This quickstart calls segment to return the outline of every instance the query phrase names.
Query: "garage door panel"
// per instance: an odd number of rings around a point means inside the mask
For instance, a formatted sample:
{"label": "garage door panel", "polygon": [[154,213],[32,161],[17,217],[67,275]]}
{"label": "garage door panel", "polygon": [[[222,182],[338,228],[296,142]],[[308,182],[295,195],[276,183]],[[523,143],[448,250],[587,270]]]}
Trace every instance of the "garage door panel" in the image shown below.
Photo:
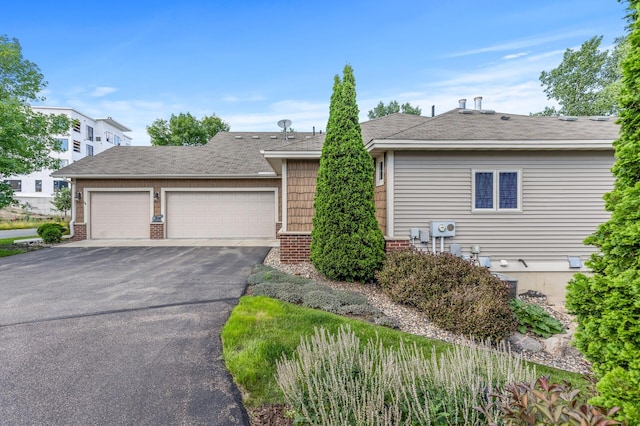
{"label": "garage door panel", "polygon": [[91,192],[90,197],[91,208],[90,219],[90,238],[97,239],[140,238],[148,239],[150,235],[150,196],[148,192]]}
{"label": "garage door panel", "polygon": [[167,192],[166,218],[167,238],[275,238],[275,197],[273,192],[267,191],[189,191],[187,192]]}

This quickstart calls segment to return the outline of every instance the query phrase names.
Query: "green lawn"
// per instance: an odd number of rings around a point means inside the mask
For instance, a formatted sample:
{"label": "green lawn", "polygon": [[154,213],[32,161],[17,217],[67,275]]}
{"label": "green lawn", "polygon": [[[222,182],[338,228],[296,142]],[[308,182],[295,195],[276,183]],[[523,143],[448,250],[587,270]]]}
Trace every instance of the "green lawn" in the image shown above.
{"label": "green lawn", "polygon": [[[340,326],[349,324],[353,332],[363,341],[374,338],[378,334],[385,347],[397,346],[401,340],[406,344],[416,344],[429,354],[434,346],[438,354],[452,345],[441,341],[429,339],[360,321],[263,297],[253,296],[246,296],[241,298],[222,331],[223,352],[227,367],[244,393],[244,402],[247,407],[258,407],[265,404],[283,404],[284,400],[275,379],[276,367],[274,362],[285,354],[290,357],[300,342],[301,337],[313,334],[314,327],[323,327],[332,333],[336,333]],[[540,375],[550,375],[553,381],[567,380],[578,385],[585,383],[581,375],[538,365],[536,372]]]}
{"label": "green lawn", "polygon": [[31,237],[19,237],[17,238],[10,238],[0,239],[0,257],[4,257],[23,253],[27,252],[27,248],[15,248],[12,244],[17,240],[33,238]]}

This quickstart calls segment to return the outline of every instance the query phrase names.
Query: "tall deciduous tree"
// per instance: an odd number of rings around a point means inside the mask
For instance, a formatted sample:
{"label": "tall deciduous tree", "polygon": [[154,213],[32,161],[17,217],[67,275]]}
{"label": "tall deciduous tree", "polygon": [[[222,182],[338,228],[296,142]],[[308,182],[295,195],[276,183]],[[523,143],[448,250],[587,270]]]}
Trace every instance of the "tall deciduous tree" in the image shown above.
{"label": "tall deciduous tree", "polygon": [[50,135],[68,132],[70,125],[68,118],[63,115],[46,115],[33,112],[28,102],[44,100],[39,94],[47,84],[37,65],[25,59],[22,54],[22,49],[19,40],[2,35],[0,39],[0,208],[17,204],[10,186],[3,181],[7,178],[48,168],[53,169],[59,168],[59,160],[50,157],[51,151],[61,151],[61,143]]}
{"label": "tall deciduous tree", "polygon": [[[623,73],[619,121],[621,125],[620,138],[614,143],[616,162],[612,170],[615,177],[614,189],[605,195],[606,209],[611,212],[611,220],[601,225],[585,242],[599,248],[599,253],[594,254],[587,264],[594,271],[592,276],[577,274],[568,287],[567,304],[569,311],[577,315],[578,327],[575,337],[577,347],[592,363],[599,380],[597,386],[600,393],[592,402],[610,408],[614,406],[621,407],[620,418],[626,419],[629,424],[640,424],[640,124],[640,24],[634,20],[628,40],[629,52],[622,65]],[[637,1],[631,1],[631,16],[637,20],[636,6]]]}
{"label": "tall deciduous tree", "polygon": [[583,116],[608,115],[614,114],[618,111],[617,102],[619,87],[617,83],[621,78],[620,62],[626,47],[625,39],[618,39],[616,47],[613,52],[600,50],[602,36],[595,36],[582,44],[579,50],[568,49],[564,52],[563,59],[558,67],[549,71],[541,71],[540,80],[548,99],[555,99],[560,105],[559,111],[554,107],[545,107],[544,111],[535,115],[560,115]]}
{"label": "tall deciduous tree", "polygon": [[374,194],[374,165],[371,157],[364,147],[358,117],[359,112],[356,102],[355,80],[351,66],[347,65],[344,69],[342,81],[336,74],[330,105],[330,111],[318,174],[315,198],[311,248],[311,261],[320,272],[329,278],[353,281],[365,281],[372,278],[375,270],[381,265],[384,255],[384,239],[375,217]]}
{"label": "tall deciduous tree", "polygon": [[418,105],[414,107],[408,102],[404,104],[400,105],[397,101],[393,100],[386,106],[381,100],[373,109],[368,112],[368,118],[373,119],[400,112],[407,114],[421,115],[421,110]]}
{"label": "tall deciduous tree", "polygon": [[147,126],[147,132],[151,138],[151,144],[158,146],[166,146],[170,145],[175,146],[204,145],[220,131],[229,131],[230,127],[228,123],[225,122],[214,114],[210,116],[205,116],[200,120],[188,113],[181,113],[177,115],[172,114],[169,121],[162,119],[157,119],[149,126]]}

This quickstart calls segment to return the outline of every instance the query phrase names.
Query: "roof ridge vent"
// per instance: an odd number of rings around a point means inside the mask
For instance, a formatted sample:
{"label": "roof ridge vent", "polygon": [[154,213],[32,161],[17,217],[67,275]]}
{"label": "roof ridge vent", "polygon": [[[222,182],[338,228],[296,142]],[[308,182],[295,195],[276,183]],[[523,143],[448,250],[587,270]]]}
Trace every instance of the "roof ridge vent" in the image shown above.
{"label": "roof ridge vent", "polygon": [[473,111],[475,110],[469,109],[460,109],[458,112],[461,114],[473,114]]}
{"label": "roof ridge vent", "polygon": [[244,137],[241,135],[237,135],[236,134],[235,139],[241,139]]}
{"label": "roof ridge vent", "polygon": [[576,116],[561,116],[557,118],[562,121],[578,121],[578,117]]}
{"label": "roof ridge vent", "polygon": [[261,137],[258,135],[254,135],[253,134],[252,139],[258,139]]}
{"label": "roof ridge vent", "polygon": [[478,111],[482,114],[492,115],[495,114],[495,110],[483,109]]}
{"label": "roof ridge vent", "polygon": [[273,135],[272,136],[271,134],[270,139],[277,139],[277,136]]}
{"label": "roof ridge vent", "polygon": [[594,121],[609,121],[609,117],[607,116],[592,116],[594,117],[590,117],[589,120]]}

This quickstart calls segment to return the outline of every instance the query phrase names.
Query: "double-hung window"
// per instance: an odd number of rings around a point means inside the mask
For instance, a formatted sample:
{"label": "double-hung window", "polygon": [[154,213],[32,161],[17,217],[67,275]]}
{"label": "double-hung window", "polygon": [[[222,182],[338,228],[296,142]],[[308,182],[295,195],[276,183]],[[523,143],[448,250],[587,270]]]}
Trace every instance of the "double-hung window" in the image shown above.
{"label": "double-hung window", "polygon": [[521,172],[512,170],[472,170],[472,185],[473,189],[472,200],[472,210],[480,212],[485,211],[521,211]]}

